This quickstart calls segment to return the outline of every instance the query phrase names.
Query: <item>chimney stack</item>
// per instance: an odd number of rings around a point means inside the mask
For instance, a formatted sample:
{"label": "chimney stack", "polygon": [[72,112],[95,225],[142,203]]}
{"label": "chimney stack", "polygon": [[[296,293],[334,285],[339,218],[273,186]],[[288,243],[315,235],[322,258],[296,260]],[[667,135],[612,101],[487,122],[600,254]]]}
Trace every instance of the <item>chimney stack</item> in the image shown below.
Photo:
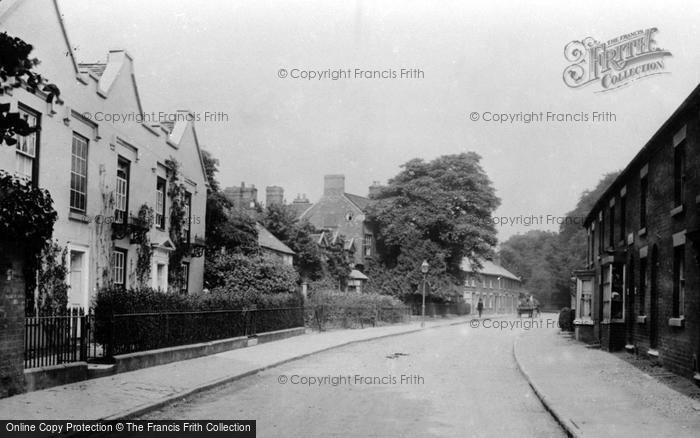
{"label": "chimney stack", "polygon": [[369,196],[371,199],[375,195],[381,190],[382,186],[379,181],[373,181],[372,185],[369,186]]}
{"label": "chimney stack", "polygon": [[345,191],[345,176],[341,174],[337,174],[333,175],[324,175],[324,195],[337,196],[343,195]]}
{"label": "chimney stack", "polygon": [[266,189],[266,206],[277,205],[282,205],[284,202],[284,188],[277,186],[267,186]]}

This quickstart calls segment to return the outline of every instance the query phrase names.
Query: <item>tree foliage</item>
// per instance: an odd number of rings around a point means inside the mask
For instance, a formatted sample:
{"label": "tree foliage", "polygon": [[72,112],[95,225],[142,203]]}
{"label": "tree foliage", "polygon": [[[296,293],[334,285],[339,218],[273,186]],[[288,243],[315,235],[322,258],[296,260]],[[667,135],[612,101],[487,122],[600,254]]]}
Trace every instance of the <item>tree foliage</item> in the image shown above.
{"label": "tree foliage", "polygon": [[[1,32],[0,37],[0,96],[7,94],[13,89],[25,86],[29,92],[34,93],[40,91],[46,94],[46,101],[50,103],[60,95],[60,89],[54,84],[50,84],[39,74],[32,70],[39,64],[39,59],[29,57],[34,47],[17,37],[10,37],[6,32]],[[35,126],[29,126],[26,119],[22,118],[18,112],[10,112],[10,103],[2,103],[0,107],[0,146],[4,143],[9,146],[17,144],[16,135],[25,136],[39,129]]]}
{"label": "tree foliage", "polygon": [[620,172],[613,172],[604,175],[593,190],[587,190],[582,193],[574,209],[567,213],[558,233],[534,230],[524,234],[513,236],[502,244],[499,252],[502,264],[507,269],[523,277],[523,285],[545,305],[562,307],[568,303],[571,285],[570,279],[572,271],[585,267],[587,240],[586,232],[583,226],[583,221],[603,193],[615,179]]}
{"label": "tree foliage", "polygon": [[477,266],[479,261],[490,256],[497,241],[495,228],[490,218],[500,203],[490,180],[480,165],[480,156],[472,152],[454,155],[442,156],[430,162],[415,158],[401,166],[402,170],[373,196],[374,201],[368,209],[368,217],[376,226],[378,260],[369,267],[369,276],[373,278],[373,287],[380,291],[399,296],[414,293],[422,283],[421,264],[425,258],[431,266],[429,273],[430,293],[433,297],[444,298],[454,295],[464,278],[460,266],[463,259],[467,258]]}

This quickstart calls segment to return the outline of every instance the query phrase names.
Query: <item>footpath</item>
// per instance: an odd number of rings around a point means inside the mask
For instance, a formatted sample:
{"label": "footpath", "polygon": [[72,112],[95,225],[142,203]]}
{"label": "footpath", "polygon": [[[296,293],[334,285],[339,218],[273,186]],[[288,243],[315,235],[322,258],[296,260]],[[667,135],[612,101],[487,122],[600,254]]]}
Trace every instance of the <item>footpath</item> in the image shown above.
{"label": "footpath", "polygon": [[631,364],[604,351],[589,348],[554,329],[541,328],[525,331],[514,344],[514,356],[519,367],[540,399],[571,436],[578,437],[612,437],[641,436],[666,437],[700,437],[700,400],[695,400],[670,388]]}
{"label": "footpath", "polygon": [[[188,396],[312,354],[354,343],[415,332],[421,330],[420,322],[415,321],[410,323],[361,329],[315,332],[295,337],[197,358],[79,382],[18,395],[0,400],[0,419],[45,420],[113,420],[137,416]],[[457,317],[426,321],[425,329],[468,322],[472,317]]]}

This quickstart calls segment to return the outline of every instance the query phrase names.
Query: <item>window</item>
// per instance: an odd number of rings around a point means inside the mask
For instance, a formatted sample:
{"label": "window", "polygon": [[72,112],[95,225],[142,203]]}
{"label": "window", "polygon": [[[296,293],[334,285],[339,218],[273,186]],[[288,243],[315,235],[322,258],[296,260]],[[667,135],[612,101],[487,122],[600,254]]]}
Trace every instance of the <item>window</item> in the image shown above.
{"label": "window", "polygon": [[593,286],[593,280],[581,280],[581,298],[580,305],[578,310],[580,319],[590,320],[592,316],[591,309]]}
{"label": "window", "polygon": [[[37,159],[39,144],[38,132],[34,132],[26,136],[21,136],[17,135],[15,170],[17,176],[31,182],[36,183],[38,172],[38,163]],[[25,119],[30,127],[39,126],[39,118],[38,114],[25,109],[19,105],[19,116]]]}
{"label": "window", "polygon": [[615,207],[611,205],[610,209],[609,226],[608,247],[613,248],[614,246],[614,230],[615,222],[614,224],[615,216]]}
{"label": "window", "polygon": [[681,245],[674,248],[674,270],[673,293],[673,317],[678,318],[684,316],[684,303],[685,281],[685,259],[684,255],[685,249],[685,245]]}
{"label": "window", "polygon": [[640,184],[640,228],[646,228],[647,212],[648,185],[648,177],[645,176],[641,179]]}
{"label": "window", "polygon": [[115,222],[122,223],[127,223],[128,216],[127,214],[128,210],[129,192],[129,177],[130,165],[129,161],[119,156],[117,170],[115,202],[116,206],[115,211]]}
{"label": "window", "polygon": [[185,243],[189,243],[190,241],[191,214],[191,209],[192,197],[191,193],[187,192],[185,193],[184,208],[184,222],[183,227]]}
{"label": "window", "polygon": [[161,229],[165,229],[165,207],[166,185],[166,179],[157,176],[156,192],[156,196],[155,223],[156,226]]}
{"label": "window", "polygon": [[626,196],[622,196],[620,199],[620,219],[619,226],[620,240],[624,241],[626,238]]}
{"label": "window", "polygon": [[87,183],[87,168],[88,140],[80,135],[73,133],[72,144],[71,169],[70,198],[70,208],[84,213],[86,209]]}
{"label": "window", "polygon": [[181,291],[183,294],[187,294],[188,292],[189,276],[189,268],[190,264],[187,262],[183,262],[182,265],[182,276]]}
{"label": "window", "polygon": [[674,198],[675,206],[681,206],[683,203],[683,195],[685,191],[685,148],[686,142],[684,141],[675,147],[674,152]]}
{"label": "window", "polygon": [[126,266],[127,254],[126,250],[120,249],[115,249],[112,254],[112,278],[115,285],[119,285],[124,286],[126,282]]}
{"label": "window", "polygon": [[646,286],[647,282],[646,278],[647,274],[647,259],[643,257],[640,261],[640,276],[639,295],[638,299],[639,303],[639,314],[644,316],[645,312],[645,304]]}
{"label": "window", "polygon": [[364,235],[363,246],[363,250],[365,257],[371,257],[372,255],[373,238],[372,234],[366,234]]}
{"label": "window", "polygon": [[603,304],[603,319],[608,321],[613,320],[622,320],[624,317],[624,279],[625,265],[617,263],[605,266],[602,272]]}

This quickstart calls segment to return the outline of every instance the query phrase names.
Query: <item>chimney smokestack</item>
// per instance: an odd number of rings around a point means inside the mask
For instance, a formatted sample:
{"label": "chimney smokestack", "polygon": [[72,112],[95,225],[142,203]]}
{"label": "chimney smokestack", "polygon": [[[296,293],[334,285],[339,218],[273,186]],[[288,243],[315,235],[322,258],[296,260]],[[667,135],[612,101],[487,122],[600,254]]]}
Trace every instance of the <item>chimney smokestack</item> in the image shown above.
{"label": "chimney smokestack", "polygon": [[333,175],[324,175],[324,195],[336,196],[344,194],[345,190],[345,176],[341,174],[337,174]]}

